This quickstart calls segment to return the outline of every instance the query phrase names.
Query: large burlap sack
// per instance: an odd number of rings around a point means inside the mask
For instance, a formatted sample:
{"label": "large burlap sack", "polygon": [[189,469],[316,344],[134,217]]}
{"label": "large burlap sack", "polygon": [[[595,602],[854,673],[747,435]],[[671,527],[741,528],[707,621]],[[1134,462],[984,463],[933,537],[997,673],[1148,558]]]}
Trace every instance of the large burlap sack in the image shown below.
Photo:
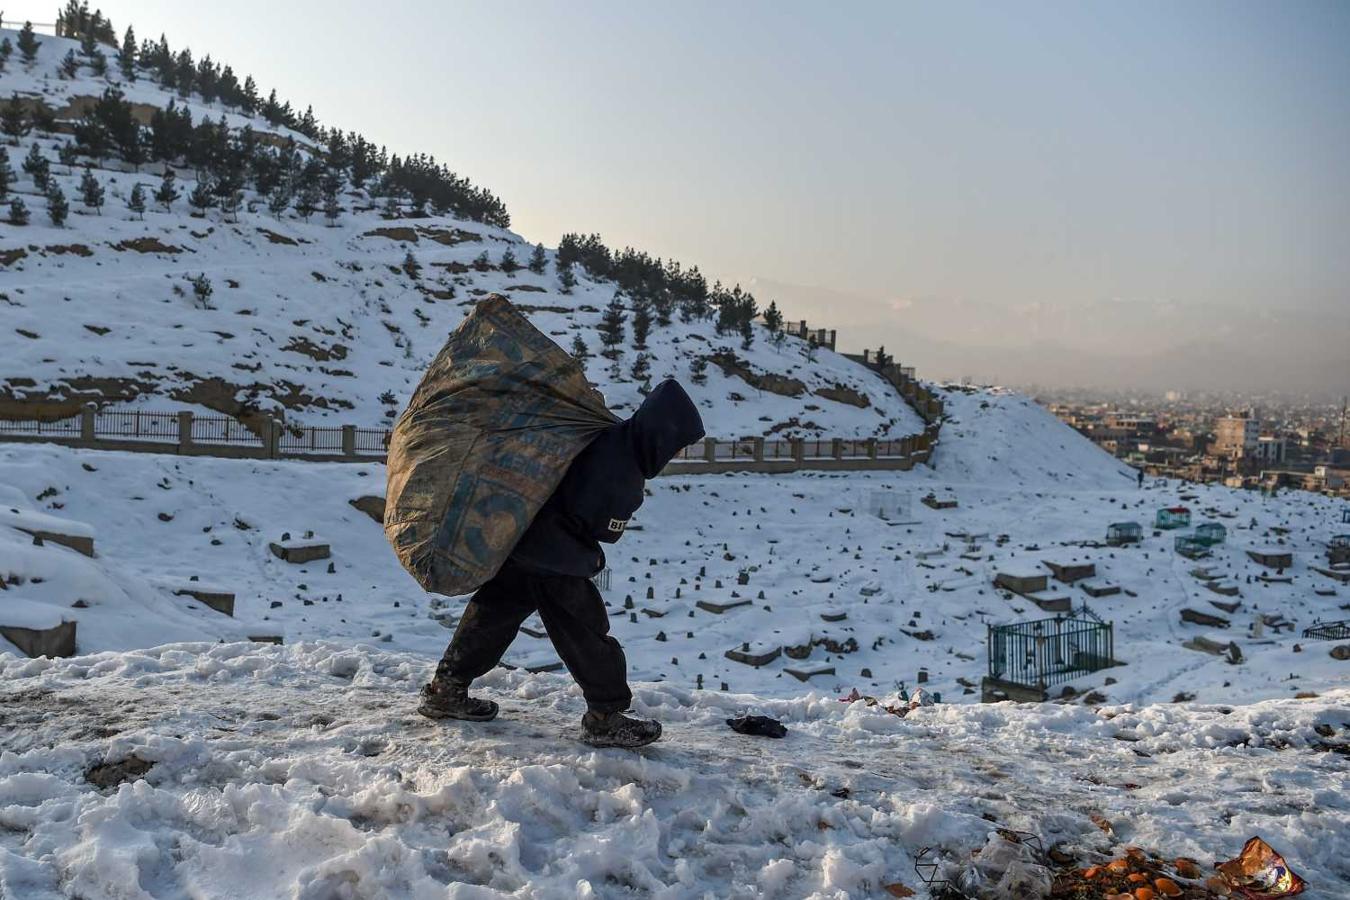
{"label": "large burlap sack", "polygon": [[586,379],[580,363],[532,325],[506,298],[492,293],[480,301],[450,337],[433,362],[393,430],[388,452],[388,481],[384,529],[402,564],[425,590],[448,595],[468,593],[494,576],[575,458],[599,432],[618,421]]}

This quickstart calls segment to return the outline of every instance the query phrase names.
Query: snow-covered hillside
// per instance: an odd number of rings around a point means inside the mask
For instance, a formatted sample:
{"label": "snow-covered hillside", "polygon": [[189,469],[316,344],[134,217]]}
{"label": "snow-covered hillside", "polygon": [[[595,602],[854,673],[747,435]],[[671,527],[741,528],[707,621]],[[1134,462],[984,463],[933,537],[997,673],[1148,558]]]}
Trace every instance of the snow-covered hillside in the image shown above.
{"label": "snow-covered hillside", "polygon": [[[1047,617],[1031,601],[993,587],[999,572],[1045,569],[1041,561],[1096,564],[1095,585],[1115,585],[1122,593],[1093,599],[1078,584],[1053,590],[1115,625],[1115,654],[1124,665],[1071,679],[1074,689],[1116,702],[1161,702],[1186,693],[1203,702],[1237,702],[1318,690],[1345,681],[1350,664],[1330,658],[1327,643],[1302,640],[1301,630],[1315,622],[1345,618],[1346,588],[1313,570],[1345,503],[1298,492],[1276,497],[1161,482],[1141,490],[1110,470],[1087,470],[1078,479],[1039,478],[1027,483],[953,481],[922,466],[910,472],[665,477],[655,480],[625,539],[609,549],[611,626],[626,648],[635,679],[787,697],[806,691],[884,693],[925,682],[948,702],[976,701],[986,663],[986,626]],[[242,634],[279,634],[287,640],[379,641],[432,658],[442,652],[463,601],[429,596],[399,567],[377,523],[349,502],[384,492],[383,466],[250,461],[84,451],[28,444],[0,448],[0,481],[13,508],[79,522],[96,536],[97,560],[59,546],[30,547],[24,534],[11,535],[0,568],[19,582],[1,596],[52,604],[52,612],[79,620],[80,652],[141,647],[181,639],[236,639]],[[1229,529],[1229,541],[1201,563],[1177,557],[1168,531],[1132,548],[1093,547],[1113,521],[1151,522],[1156,509],[1182,502]],[[529,669],[560,665],[539,623],[531,620],[505,661]],[[332,558],[299,565],[281,562],[268,544],[309,531],[331,547]],[[1287,583],[1249,560],[1246,549],[1278,543],[1295,554]],[[236,593],[235,620],[173,592],[191,585]],[[1018,430],[1029,415],[1018,403],[986,409],[993,431]],[[1180,646],[1197,637],[1239,644],[1242,663]],[[1209,613],[1230,622],[1229,628],[1182,623],[1184,608]],[[782,653],[758,667],[726,658],[727,651],[770,653]],[[955,509],[933,510],[919,501],[930,492],[959,501]],[[958,437],[943,445],[956,457],[978,457],[980,453]]]}
{"label": "snow-covered hillside", "polygon": [[[0,221],[0,416],[44,400],[49,410],[71,411],[84,396],[112,400],[119,406],[162,409],[205,408],[244,417],[259,410],[302,423],[377,425],[393,422],[429,360],[479,296],[496,290],[520,304],[539,327],[570,351],[579,335],[591,354],[587,370],[617,412],[632,409],[641,398],[630,369],[636,355],[630,327],[616,377],[603,357],[596,327],[615,285],[592,280],[579,265],[575,290],[564,295],[551,251],[542,274],[523,268],[508,274],[499,265],[509,249],[523,267],[534,248],[510,231],[452,217],[401,218],[348,184],[333,228],[321,213],[304,222],[292,211],[269,215],[266,198],[247,191],[236,223],[217,209],[196,217],[182,198],[168,212],[150,200],[142,222],[126,208],[136,182],[153,192],[164,166],[153,162],[137,172],[114,160],[92,170],[107,192],[101,215],[80,206],[81,165],[63,165],[56,152],[71,137],[34,131],[4,149],[19,177],[14,189],[33,215],[23,227]],[[697,398],[710,436],[899,437],[923,430],[921,421],[889,385],[864,367],[826,349],[808,356],[805,342],[791,336],[776,348],[760,325],[749,351],[734,334],[719,336],[708,319],[685,324],[677,315],[671,325],[654,327],[647,350],[651,378],[678,377]],[[73,79],[58,76],[59,61],[79,42],[43,36],[36,63],[25,65],[15,56],[0,77],[0,98],[41,96],[61,121],[116,82],[131,103],[163,108],[173,99],[197,120],[223,118],[233,130],[248,124],[259,135],[310,143],[303,135],[193,99],[174,98],[146,78],[124,84],[115,66],[97,80],[86,66]],[[50,224],[45,202],[19,164],[36,143],[73,208],[64,228]],[[199,302],[188,279],[202,275],[211,285],[210,299]],[[709,359],[705,385],[693,382],[691,363]],[[183,198],[195,185],[192,169],[177,171]],[[420,270],[412,273],[403,264],[410,251]],[[474,264],[486,252],[489,266]]]}
{"label": "snow-covered hillside", "polygon": [[[432,723],[412,713],[413,696],[430,669],[425,660],[366,647],[315,643],[289,647],[187,644],[68,660],[0,660],[0,893],[29,900],[198,897],[305,898],[809,898],[934,897],[914,868],[920,857],[976,898],[1044,897],[1053,879],[1141,848],[1189,891],[1202,882],[1175,874],[1176,857],[1194,859],[1200,878],[1259,833],[1312,885],[1308,898],[1343,898],[1350,890],[1350,815],[1344,751],[1350,744],[1350,692],[1245,706],[920,707],[904,717],[819,695],[783,700],[648,684],[636,690],[635,707],[666,722],[666,739],[640,752],[591,750],[571,740],[584,703],[565,677],[496,671],[485,680],[504,710],[492,724]],[[747,711],[774,715],[790,729],[782,741],[736,735],[723,720]],[[1033,833],[1049,858],[1005,844],[998,827]],[[997,884],[1013,870],[1022,877],[1013,887]]]}

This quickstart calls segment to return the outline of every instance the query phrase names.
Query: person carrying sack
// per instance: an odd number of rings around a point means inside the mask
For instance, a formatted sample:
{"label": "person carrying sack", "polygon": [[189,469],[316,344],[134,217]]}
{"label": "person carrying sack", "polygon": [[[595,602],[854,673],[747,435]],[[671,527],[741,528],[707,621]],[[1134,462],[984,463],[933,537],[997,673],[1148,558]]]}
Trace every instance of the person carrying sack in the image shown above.
{"label": "person carrying sack", "polygon": [[431,682],[425,686],[419,712],[429,717],[487,722],[498,714],[498,703],[468,695],[470,684],[498,664],[526,618],[537,611],[553,645],[585,697],[588,708],[582,720],[582,740],[594,746],[639,747],[661,737],[660,723],[624,715],[632,700],[623,648],[609,632],[609,614],[591,578],[606,565],[601,544],[619,541],[631,516],[643,503],[645,481],[657,475],[680,450],[705,436],[702,421],[692,400],[677,382],[669,379],[655,388],[631,418],[607,427],[580,452],[497,573],[473,594]]}

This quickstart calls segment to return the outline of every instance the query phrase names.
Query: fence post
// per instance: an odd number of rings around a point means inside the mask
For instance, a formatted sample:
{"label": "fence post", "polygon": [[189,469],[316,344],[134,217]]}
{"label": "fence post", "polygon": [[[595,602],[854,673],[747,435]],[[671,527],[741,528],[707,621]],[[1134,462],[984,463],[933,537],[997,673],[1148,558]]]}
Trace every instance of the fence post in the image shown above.
{"label": "fence post", "polygon": [[866,441],[866,454],[868,459],[876,460],[878,456],[877,438],[868,438]]}
{"label": "fence post", "polygon": [[81,441],[86,442],[92,442],[96,439],[95,430],[95,418],[96,404],[91,401],[83,405],[80,416],[80,433]]}
{"label": "fence post", "polygon": [[270,418],[265,420],[264,441],[264,454],[266,458],[275,459],[280,458],[280,441],[282,425],[279,421]]}
{"label": "fence post", "polygon": [[831,441],[831,457],[837,460],[843,458],[843,440],[839,438],[833,438]]}
{"label": "fence post", "polygon": [[765,439],[762,437],[755,437],[752,442],[752,448],[753,460],[756,462],[763,462],[765,451]]}
{"label": "fence post", "polygon": [[716,440],[713,438],[704,438],[704,457],[706,462],[716,462]]}
{"label": "fence post", "polygon": [[342,454],[346,457],[353,457],[356,455],[355,448],[355,425],[343,425],[341,437]]}
{"label": "fence post", "polygon": [[795,438],[790,441],[792,459],[799,464],[803,462],[805,458],[805,452],[804,448],[805,442],[803,438]]}
{"label": "fence post", "polygon": [[193,413],[190,411],[180,411],[177,415],[179,452],[184,452],[190,449],[192,444],[192,429]]}

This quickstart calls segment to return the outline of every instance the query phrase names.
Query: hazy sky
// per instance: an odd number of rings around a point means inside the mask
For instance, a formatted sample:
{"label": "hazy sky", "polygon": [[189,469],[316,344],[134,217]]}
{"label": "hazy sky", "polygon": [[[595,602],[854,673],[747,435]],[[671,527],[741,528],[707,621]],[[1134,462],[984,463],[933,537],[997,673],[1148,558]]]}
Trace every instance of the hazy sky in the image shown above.
{"label": "hazy sky", "polygon": [[[573,2],[196,2],[108,0],[99,4],[116,24],[230,64],[330,123],[361,131],[394,152],[425,151],[504,197],[519,233],[553,246],[564,230],[599,231],[611,246],[630,245],[699,265],[710,275],[754,284],[762,302],[776,296],[790,316],[838,324],[850,349],[881,341],[934,374],[1093,382],[1154,375],[1185,352],[1230,368],[1219,380],[1281,378],[1291,387],[1350,388],[1350,4],[1341,2],[997,3]],[[5,17],[51,21],[58,3],[2,1]],[[1297,358],[1269,371],[1251,357],[1264,349]],[[1196,374],[1162,372],[1162,385],[1203,377]],[[1049,356],[1070,370],[1045,372]]]}

